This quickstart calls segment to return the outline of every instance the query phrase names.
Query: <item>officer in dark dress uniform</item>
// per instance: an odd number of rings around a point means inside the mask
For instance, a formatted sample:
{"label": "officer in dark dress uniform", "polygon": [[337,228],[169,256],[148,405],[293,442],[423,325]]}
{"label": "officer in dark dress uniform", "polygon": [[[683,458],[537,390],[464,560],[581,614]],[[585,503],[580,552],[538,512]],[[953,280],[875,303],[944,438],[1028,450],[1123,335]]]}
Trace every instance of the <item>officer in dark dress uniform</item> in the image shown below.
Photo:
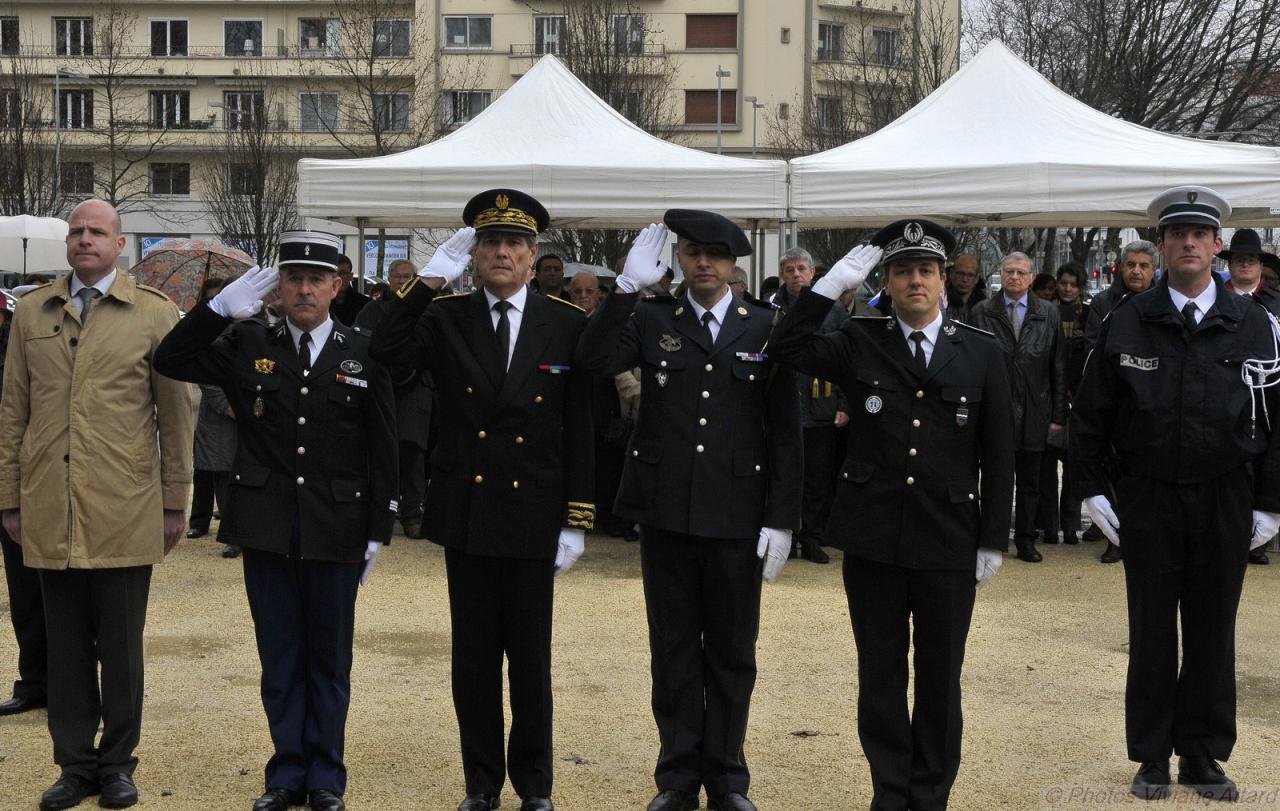
{"label": "officer in dark dress uniform", "polygon": [[668,244],[667,229],[654,224],[643,230],[629,253],[622,276],[584,333],[578,354],[591,374],[610,375],[639,366],[642,372],[640,406],[613,512],[641,524],[641,559],[652,656],[652,703],[661,745],[655,776],[658,792],[648,811],[681,811],[698,807],[699,788],[706,786],[709,808],[739,811],[756,808],[747,798],[750,776],[743,750],[749,707],[756,674],[755,652],[763,577],[775,579],[791,549],[791,531],[798,527],[803,465],[799,409],[793,375],[775,364],[766,349],[774,316],[771,304],[746,304],[727,287],[736,259],[752,252],[743,230],[717,213],[671,209],[664,221],[679,236],[678,257],[690,291],[678,299],[639,301],[638,291],[662,277],[660,258]]}
{"label": "officer in dark dress uniform", "polygon": [[[1179,754],[1179,782],[1216,799],[1235,800],[1237,789],[1217,761],[1228,760],[1236,739],[1235,622],[1249,549],[1275,535],[1280,516],[1280,427],[1269,424],[1280,415],[1275,389],[1252,389],[1241,376],[1248,372],[1256,387],[1269,377],[1253,365],[1276,358],[1267,310],[1247,297],[1232,295],[1210,267],[1221,246],[1220,225],[1232,208],[1218,193],[1204,187],[1182,186],[1159,195],[1147,210],[1160,229],[1157,245],[1168,265],[1163,278],[1150,290],[1127,298],[1111,312],[1087,361],[1069,432],[1077,493],[1104,532],[1123,548],[1130,627],[1129,667],[1126,694],[1126,736],[1129,759],[1142,764],[1132,783],[1132,793],[1147,800],[1166,796],[1170,781],[1169,756]],[[1103,470],[1110,455],[1117,471],[1114,510]]]}
{"label": "officer in dark dress uniform", "polygon": [[[924,220],[903,220],[881,229],[867,246],[854,249],[800,299],[775,330],[770,350],[777,359],[807,374],[831,380],[845,390],[851,407],[847,458],[840,472],[826,538],[845,553],[843,576],[858,655],[858,732],[873,778],[873,811],[945,809],[960,763],[962,723],[960,677],[976,587],[994,574],[1008,545],[1014,466],[1013,409],[1002,350],[992,335],[943,316],[939,307],[943,263],[955,239],[942,227]],[[834,334],[816,332],[840,292],[858,288],[882,254],[886,265],[886,294],[897,317],[856,317]],[[911,641],[915,645],[914,710],[907,708],[908,658]]]}
{"label": "officer in dark dress uniform", "polygon": [[168,377],[222,388],[235,414],[238,443],[218,540],[242,547],[245,582],[262,668],[262,696],[275,750],[265,769],[266,792],[253,806],[256,811],[279,811],[305,802],[317,811],[341,811],[347,778],[342,748],[349,700],[356,594],[393,527],[397,481],[394,404],[390,374],[370,357],[368,337],[330,318],[328,305],[337,288],[338,237],[297,230],[281,234],[279,292],[287,318],[274,328],[249,318],[276,283],[275,271],[251,269],[208,303],[195,307],[158,346],[155,366]]}
{"label": "officer in dark dress uniform", "polygon": [[[583,550],[584,537],[594,520],[590,378],[573,363],[574,350],[586,320],[581,308],[527,289],[536,250],[536,235],[550,223],[548,213],[536,199],[517,190],[495,189],[474,196],[463,212],[465,227],[443,244],[418,275],[396,293],[373,338],[373,355],[387,363],[430,370],[436,383],[439,437],[431,459],[431,498],[440,507],[428,510],[424,529],[429,539],[445,547],[452,626],[452,680],[467,794],[458,811],[486,811],[497,808],[506,773],[522,800],[521,811],[549,811],[552,807],[552,698],[550,668],[554,576],[567,571]],[[436,297],[438,289],[458,278],[472,256],[481,288],[470,294]],[[512,718],[507,761],[503,751],[502,661],[508,660]]]}

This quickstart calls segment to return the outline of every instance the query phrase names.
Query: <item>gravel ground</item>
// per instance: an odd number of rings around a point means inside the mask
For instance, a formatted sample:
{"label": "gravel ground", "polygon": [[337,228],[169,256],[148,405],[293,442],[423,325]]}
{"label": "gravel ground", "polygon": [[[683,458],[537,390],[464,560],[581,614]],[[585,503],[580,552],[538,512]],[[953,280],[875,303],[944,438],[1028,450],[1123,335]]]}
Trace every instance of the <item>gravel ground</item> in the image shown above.
{"label": "gravel ground", "polygon": [[[1124,792],[1134,767],[1124,758],[1123,697],[1127,640],[1122,567],[1097,564],[1099,545],[1041,546],[1046,562],[1030,566],[1010,557],[993,582],[979,593],[966,662],[964,759],[951,802],[955,809],[1095,808],[1135,804]],[[144,808],[248,809],[260,790],[270,743],[257,691],[258,666],[238,562],[219,558],[219,544],[187,540],[154,575],[147,631],[147,697],[138,778]],[[453,809],[464,792],[449,687],[449,621],[442,552],[432,544],[397,538],[359,599],[351,713],[346,733],[351,809]],[[753,775],[752,797],[762,809],[857,809],[870,805],[870,781],[856,736],[856,660],[836,555],[828,567],[791,560],[778,584],[765,585],[757,685],[746,749]],[[554,647],[556,800],[559,809],[643,809],[654,792],[651,775],[658,744],[648,704],[648,651],[637,545],[595,536],[574,571],[558,582]],[[1280,684],[1275,675],[1275,654],[1280,645],[1280,566],[1249,567],[1238,631],[1239,741],[1229,771],[1246,791],[1242,807],[1279,808]],[[0,721],[0,808],[35,808],[40,792],[57,777],[42,711]],[[16,664],[15,644],[7,626],[0,636],[0,659],[7,677]],[[1187,806],[1192,798],[1180,791],[1162,805]],[[502,808],[519,809],[508,787]]]}

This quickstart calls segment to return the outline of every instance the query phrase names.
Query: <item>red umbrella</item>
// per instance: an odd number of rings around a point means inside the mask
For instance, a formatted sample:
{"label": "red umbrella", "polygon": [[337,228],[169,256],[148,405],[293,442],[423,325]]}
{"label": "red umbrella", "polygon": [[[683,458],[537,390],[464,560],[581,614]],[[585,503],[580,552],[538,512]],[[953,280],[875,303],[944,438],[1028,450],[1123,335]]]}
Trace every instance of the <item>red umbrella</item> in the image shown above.
{"label": "red umbrella", "polygon": [[230,281],[255,264],[252,257],[243,251],[217,242],[172,238],[159,242],[145,258],[131,268],[129,272],[136,282],[158,288],[170,296],[184,313],[188,311],[198,302],[201,287],[207,278],[220,278]]}

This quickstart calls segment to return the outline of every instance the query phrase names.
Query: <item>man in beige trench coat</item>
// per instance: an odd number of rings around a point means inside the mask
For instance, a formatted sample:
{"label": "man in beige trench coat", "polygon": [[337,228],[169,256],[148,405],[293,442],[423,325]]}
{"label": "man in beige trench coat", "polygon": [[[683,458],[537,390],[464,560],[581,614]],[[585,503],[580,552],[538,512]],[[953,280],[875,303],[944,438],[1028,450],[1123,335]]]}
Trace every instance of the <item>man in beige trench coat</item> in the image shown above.
{"label": "man in beige trench coat", "polygon": [[[71,808],[95,793],[103,807],[124,808],[137,802],[134,749],[140,737],[143,684],[142,640],[152,564],[159,563],[181,536],[192,475],[191,439],[194,419],[190,386],[159,375],[150,365],[155,348],[178,320],[177,308],[162,292],[138,285],[115,265],[124,244],[118,212],[103,200],[88,200],[76,207],[70,218],[66,257],[74,272],[28,293],[19,303],[12,328],[0,404],[0,502],[5,530],[22,545],[25,564],[40,571],[49,644],[49,727],[60,778],[42,797],[41,809]],[[104,729],[100,740],[94,743],[100,720]]]}

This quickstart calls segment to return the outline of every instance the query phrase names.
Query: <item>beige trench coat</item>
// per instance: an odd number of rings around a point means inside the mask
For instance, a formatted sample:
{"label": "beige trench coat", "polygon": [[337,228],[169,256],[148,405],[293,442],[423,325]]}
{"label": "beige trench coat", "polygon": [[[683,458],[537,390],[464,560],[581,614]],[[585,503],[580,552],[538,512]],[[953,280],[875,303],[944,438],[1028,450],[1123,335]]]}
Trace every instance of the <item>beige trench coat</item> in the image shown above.
{"label": "beige trench coat", "polygon": [[24,562],[35,569],[106,568],[155,564],[163,559],[163,509],[186,509],[192,475],[193,396],[190,385],[160,376],[150,364],[155,348],[177,321],[177,307],[161,291],[138,285],[120,270],[109,292],[95,302],[83,330],[76,305],[69,295],[70,274],[26,294],[16,309],[8,348],[0,410],[0,510],[21,509]]}

